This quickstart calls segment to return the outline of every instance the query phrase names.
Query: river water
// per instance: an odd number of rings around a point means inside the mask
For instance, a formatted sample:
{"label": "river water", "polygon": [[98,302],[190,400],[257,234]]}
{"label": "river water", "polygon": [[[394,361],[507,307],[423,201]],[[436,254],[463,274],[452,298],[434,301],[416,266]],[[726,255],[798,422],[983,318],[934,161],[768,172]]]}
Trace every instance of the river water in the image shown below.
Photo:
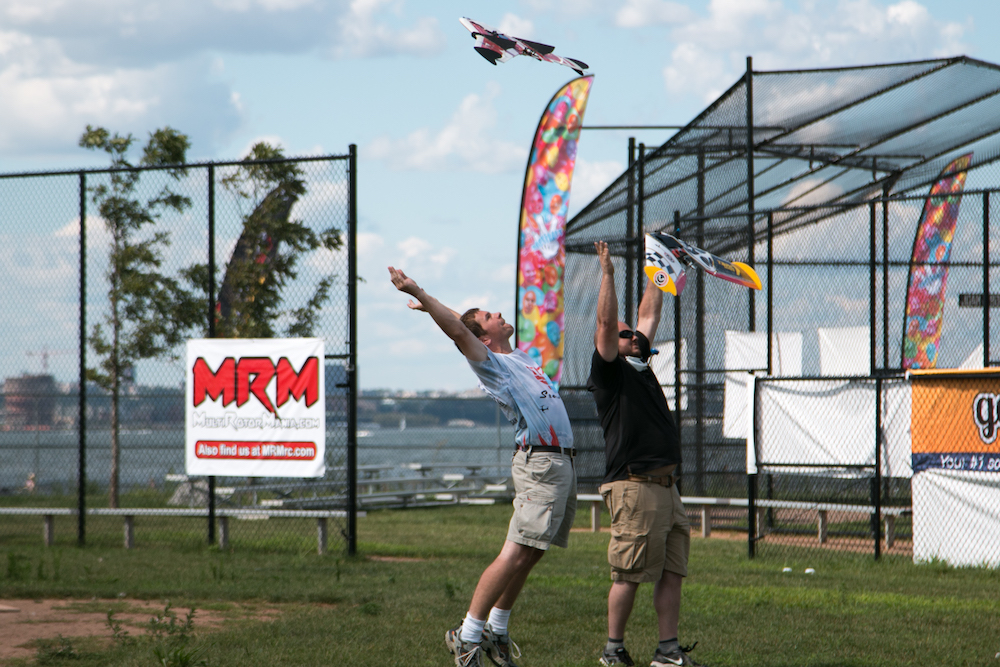
{"label": "river water", "polygon": [[[487,476],[506,476],[513,447],[513,428],[504,423],[500,426],[379,428],[372,425],[358,429],[358,463],[363,477],[366,466],[396,466],[394,470],[380,472],[394,476],[417,475],[409,464],[441,467],[475,465]],[[76,431],[53,431],[0,431],[0,493],[11,493],[23,488],[32,472],[37,490],[67,494],[76,487],[79,455],[79,437]],[[121,435],[120,484],[124,487],[162,485],[167,475],[185,473],[183,428],[158,430],[122,430]],[[88,480],[103,487],[110,475],[110,431],[94,430],[87,433],[86,468]],[[336,475],[336,469],[346,464],[346,428],[328,424],[326,444],[328,475]]]}

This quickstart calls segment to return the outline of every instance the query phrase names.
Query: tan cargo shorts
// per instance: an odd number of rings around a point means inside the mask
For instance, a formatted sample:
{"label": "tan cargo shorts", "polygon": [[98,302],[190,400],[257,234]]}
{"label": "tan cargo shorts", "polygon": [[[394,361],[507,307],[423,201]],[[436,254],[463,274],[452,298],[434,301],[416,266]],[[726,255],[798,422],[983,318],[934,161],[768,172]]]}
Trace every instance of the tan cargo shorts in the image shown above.
{"label": "tan cargo shorts", "polygon": [[686,577],[690,542],[690,526],[675,483],[669,487],[653,483],[623,480],[604,484],[599,489],[610,511],[612,523],[608,554],[612,580],[637,583],[654,582],[660,579],[665,570]]}
{"label": "tan cargo shorts", "polygon": [[506,539],[513,542],[546,551],[551,544],[563,548],[568,547],[568,537],[575,518],[577,481],[572,458],[563,454],[552,452],[534,452],[516,451],[512,463],[512,477],[516,494],[513,503],[514,509]]}

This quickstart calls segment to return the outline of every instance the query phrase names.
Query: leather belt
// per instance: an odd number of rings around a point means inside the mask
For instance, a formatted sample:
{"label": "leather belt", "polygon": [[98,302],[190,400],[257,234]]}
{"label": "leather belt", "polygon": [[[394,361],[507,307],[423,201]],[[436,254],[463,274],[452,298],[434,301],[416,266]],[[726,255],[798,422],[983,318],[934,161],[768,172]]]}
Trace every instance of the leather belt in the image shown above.
{"label": "leather belt", "polygon": [[627,478],[630,481],[635,481],[656,484],[666,487],[671,487],[674,482],[674,475],[656,476],[652,476],[633,474],[630,473]]}
{"label": "leather belt", "polygon": [[564,448],[556,446],[529,445],[527,446],[517,446],[517,451],[524,451],[529,453],[538,452],[544,452],[559,453],[571,457],[576,457],[577,451],[575,448]]}

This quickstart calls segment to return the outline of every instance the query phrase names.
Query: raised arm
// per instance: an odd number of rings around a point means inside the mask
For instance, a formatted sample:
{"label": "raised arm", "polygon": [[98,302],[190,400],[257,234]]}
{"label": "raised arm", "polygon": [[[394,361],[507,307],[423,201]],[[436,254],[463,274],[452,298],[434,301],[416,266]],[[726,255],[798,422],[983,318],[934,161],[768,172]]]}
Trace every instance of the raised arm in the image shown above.
{"label": "raised arm", "polygon": [[639,308],[636,329],[642,332],[652,345],[658,328],[661,316],[663,300],[663,292],[650,281],[646,281],[646,287]]}
{"label": "raised arm", "polygon": [[454,341],[462,353],[471,361],[485,361],[487,357],[487,348],[461,321],[457,313],[444,305],[422,289],[402,271],[390,266],[388,268],[393,285],[400,291],[409,295],[416,300],[417,304],[410,302],[409,307],[416,310],[423,310],[429,314],[442,331]]}
{"label": "raised arm", "polygon": [[609,362],[614,360],[619,355],[618,340],[618,305],[614,277],[614,268],[608,246],[605,241],[596,241],[595,246],[602,274],[598,301],[595,334],[595,346],[602,359]]}

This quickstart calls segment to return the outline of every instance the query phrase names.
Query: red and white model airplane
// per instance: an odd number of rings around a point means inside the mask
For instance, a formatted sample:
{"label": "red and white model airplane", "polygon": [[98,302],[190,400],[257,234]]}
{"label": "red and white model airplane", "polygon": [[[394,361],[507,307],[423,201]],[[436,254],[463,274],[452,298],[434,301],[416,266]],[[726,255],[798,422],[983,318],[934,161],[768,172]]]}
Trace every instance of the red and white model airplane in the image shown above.
{"label": "red and white model airplane", "polygon": [[522,55],[530,56],[536,60],[560,64],[569,67],[582,76],[584,70],[589,68],[587,64],[575,59],[562,57],[553,53],[554,47],[544,44],[510,36],[500,32],[493,28],[467,18],[460,18],[460,22],[469,30],[476,42],[475,50],[486,59],[495,65],[499,62],[505,62],[514,57]]}

